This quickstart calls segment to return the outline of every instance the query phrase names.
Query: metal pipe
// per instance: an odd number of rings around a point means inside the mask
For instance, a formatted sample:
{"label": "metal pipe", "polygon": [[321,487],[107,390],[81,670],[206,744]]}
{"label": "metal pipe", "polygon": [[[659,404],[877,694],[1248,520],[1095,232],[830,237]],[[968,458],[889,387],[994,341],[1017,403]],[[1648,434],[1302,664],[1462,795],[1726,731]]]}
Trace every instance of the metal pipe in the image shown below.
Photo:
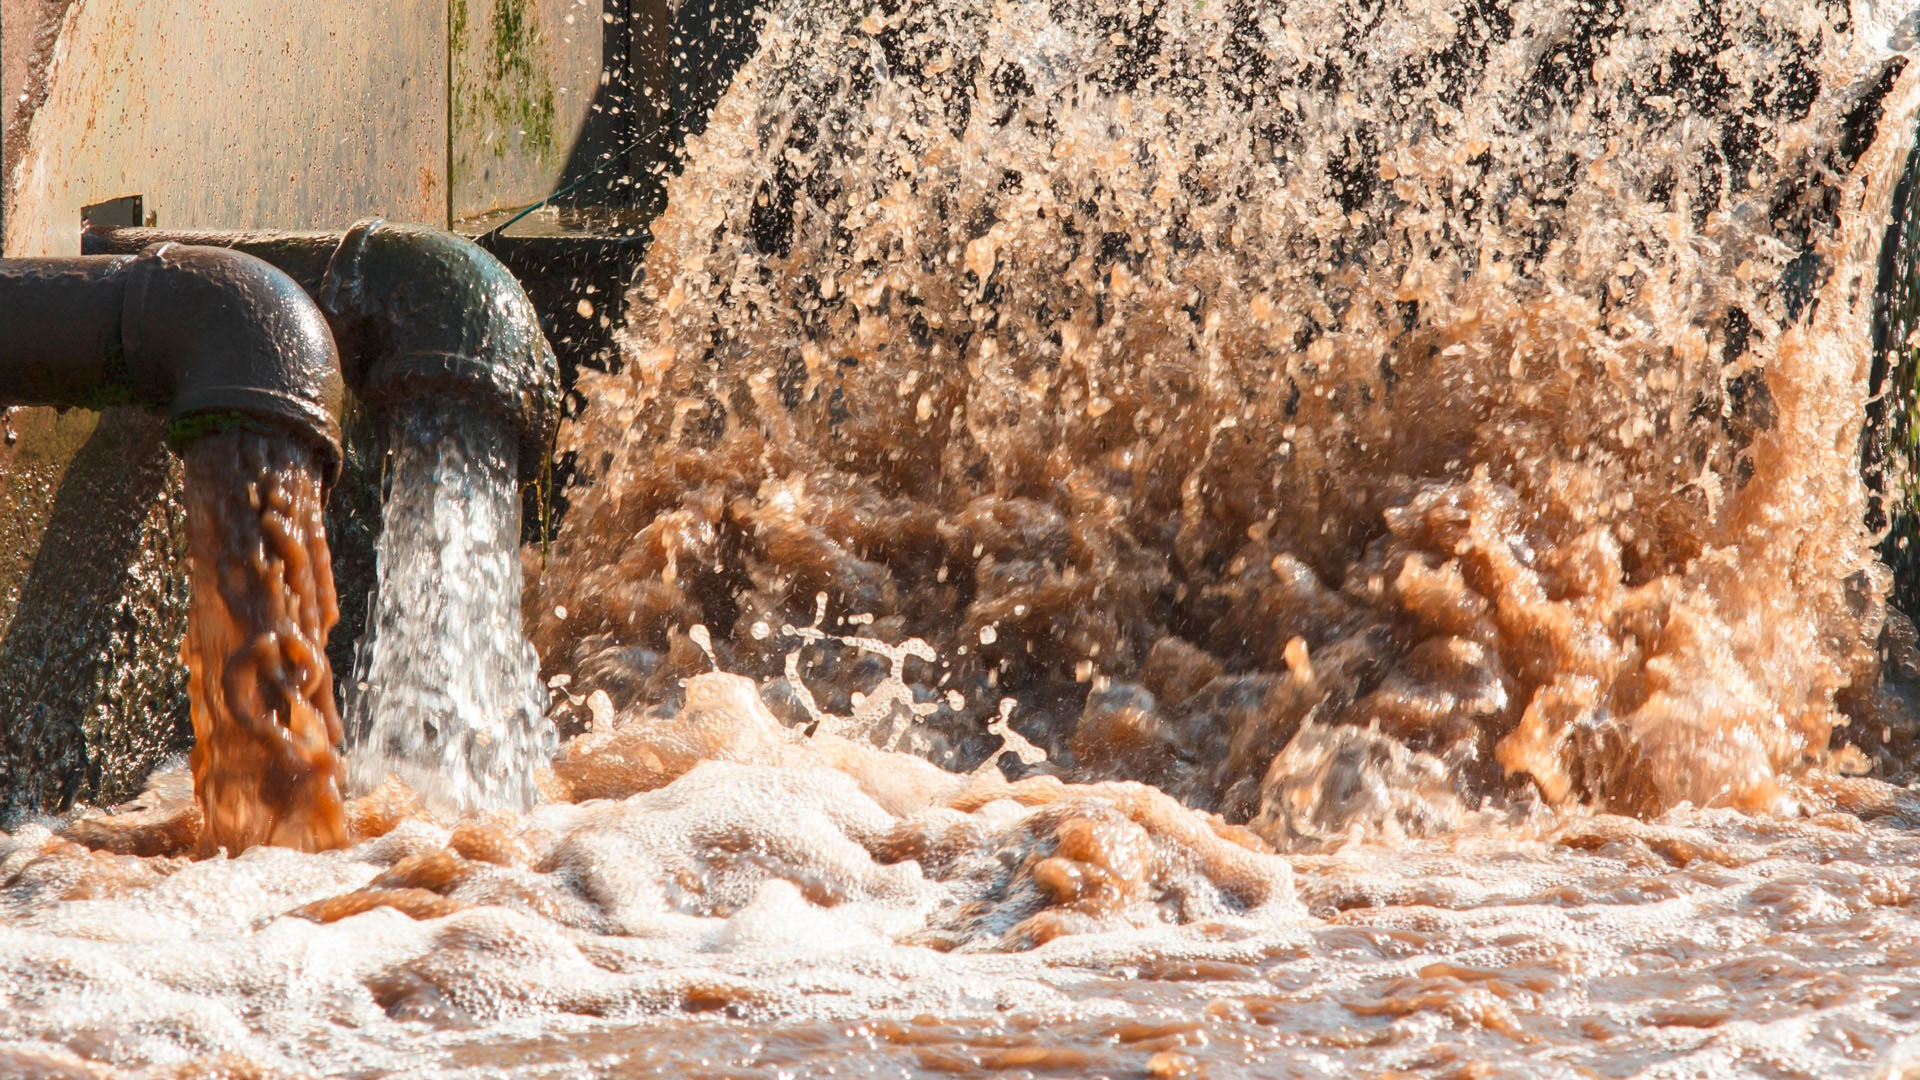
{"label": "metal pipe", "polygon": [[559,417],[560,391],[557,365],[534,308],[517,280],[496,258],[470,241],[440,229],[375,220],[359,223],[345,233],[175,233],[143,228],[92,228],[84,235],[83,250],[92,254],[126,253],[160,241],[186,241],[244,251],[280,266],[313,295],[332,328],[350,384],[372,413],[383,413],[403,401],[427,397],[452,397],[509,419],[518,431],[522,477],[536,476],[545,466]]}
{"label": "metal pipe", "polygon": [[162,242],[129,256],[0,260],[0,405],[99,406],[130,403],[165,410],[177,442],[236,419],[288,431],[315,447],[330,481],[342,462],[339,419],[343,390],[337,350],[319,309],[290,276],[263,260],[232,250]]}
{"label": "metal pipe", "polygon": [[[121,323],[130,257],[0,260],[0,383],[0,402],[6,405],[41,404],[68,407],[94,406],[115,394],[108,377],[108,356],[120,352]],[[119,381],[119,394],[131,397],[123,372]]]}

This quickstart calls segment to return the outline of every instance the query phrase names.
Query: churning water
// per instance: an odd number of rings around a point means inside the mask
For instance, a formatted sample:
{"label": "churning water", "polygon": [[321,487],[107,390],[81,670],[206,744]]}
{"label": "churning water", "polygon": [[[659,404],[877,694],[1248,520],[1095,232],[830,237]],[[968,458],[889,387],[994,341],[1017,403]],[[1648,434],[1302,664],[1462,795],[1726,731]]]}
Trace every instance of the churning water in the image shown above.
{"label": "churning water", "polygon": [[[671,187],[629,326],[625,369],[583,381],[589,407],[561,435],[585,479],[525,608],[565,742],[527,810],[455,813],[430,791],[469,749],[348,803],[348,849],[186,861],[201,825],[175,773],[121,812],[22,828],[0,845],[0,1064],[26,1075],[1108,1075],[1897,1075],[1920,1054],[1920,804],[1910,792],[1920,660],[1910,623],[1890,613],[1860,449],[1871,396],[1877,263],[1920,105],[1902,11],[1840,2],[1445,0],[1328,3],[900,0],[867,6],[782,4]],[[421,539],[413,618],[444,590],[517,588],[502,556],[447,558]],[[435,694],[469,685],[477,643],[421,660]],[[469,447],[446,474],[481,468],[499,448]]]}
{"label": "churning water", "polygon": [[[1842,5],[1342,5],[1037,3],[886,5],[844,17],[801,4],[780,15],[690,157],[656,233],[626,371],[589,382],[593,406],[565,436],[594,484],[576,499],[533,617],[545,661],[624,705],[658,703],[704,659],[677,639],[694,622],[713,628],[722,666],[762,679],[780,674],[786,644],[749,631],[795,619],[824,591],[831,619],[872,615],[872,636],[924,638],[945,661],[924,688],[964,698],[929,720],[964,768],[987,751],[983,722],[1006,692],[1026,703],[1021,729],[1082,776],[1141,778],[1238,821],[1277,815],[1275,757],[1306,726],[1373,730],[1469,803],[1518,795],[1652,813],[1684,803],[1773,807],[1781,779],[1825,762],[1842,692],[1873,684],[1883,591],[1858,464],[1878,249],[1911,124],[1904,69]],[[864,677],[821,656],[826,682]]]}
{"label": "churning water", "polygon": [[552,757],[557,738],[546,716],[547,694],[539,679],[539,659],[523,634],[520,607],[523,577],[518,546],[522,526],[514,435],[507,421],[458,405],[423,403],[392,422],[393,441],[377,558],[377,587],[349,698],[348,779],[358,791],[371,791],[390,776],[407,784],[436,810],[529,809],[537,796],[533,771]]}

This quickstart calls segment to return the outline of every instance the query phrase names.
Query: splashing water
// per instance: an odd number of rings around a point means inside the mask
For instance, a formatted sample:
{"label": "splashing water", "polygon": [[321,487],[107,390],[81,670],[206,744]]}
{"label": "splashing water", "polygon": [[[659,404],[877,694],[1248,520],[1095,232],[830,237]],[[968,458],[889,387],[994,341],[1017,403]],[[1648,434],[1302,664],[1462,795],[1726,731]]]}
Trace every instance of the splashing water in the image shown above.
{"label": "splashing water", "polygon": [[[1901,10],[1729,0],[1397,0],[1345,3],[890,0],[870,6],[783,4],[668,192],[621,372],[586,379],[587,408],[562,434],[585,474],[528,614],[551,681],[592,717],[556,754],[531,811],[433,815],[396,784],[349,802],[350,849],[187,862],[200,828],[176,774],[131,806],[0,835],[0,1070],[43,1076],[266,1074],[618,1077],[700,1075],[1904,1075],[1920,1056],[1920,801],[1888,782],[1837,775],[1857,737],[1892,774],[1920,728],[1893,674],[1920,677],[1911,624],[1887,616],[1858,455],[1869,389],[1874,258],[1920,107]],[[408,450],[424,473],[447,439]]]}
{"label": "splashing water", "polygon": [[1651,813],[1682,804],[1774,807],[1787,779],[1825,762],[1843,698],[1875,685],[1887,574],[1875,558],[1857,456],[1869,365],[1874,262],[1911,122],[1914,79],[1842,5],[1575,5],[1539,2],[1286,7],[1252,3],[914,3],[855,9],[782,6],[673,187],[637,297],[628,369],[588,380],[592,407],[561,436],[591,479],[563,526],[533,632],[547,662],[623,704],[671,697],[690,660],[675,627],[703,622],[732,671],[775,677],[782,657],[745,628],[797,620],[797,599],[825,591],[834,614],[873,612],[872,637],[929,641],[970,707],[931,720],[962,766],[993,750],[985,724],[1003,693],[1022,701],[1022,731],[1075,776],[1144,779],[1235,821],[1278,822],[1291,781],[1277,755],[1308,722],[1378,731],[1467,803],[1539,798]]}
{"label": "splashing water", "polygon": [[538,658],[522,633],[520,606],[523,575],[519,554],[520,506],[516,484],[516,451],[506,424],[454,405],[425,404],[397,422],[382,533],[377,553],[377,590],[357,663],[350,705],[348,777],[355,790],[370,791],[392,775],[439,809],[530,808],[536,797],[534,771],[552,757],[557,738],[545,714],[548,695],[538,679]]}

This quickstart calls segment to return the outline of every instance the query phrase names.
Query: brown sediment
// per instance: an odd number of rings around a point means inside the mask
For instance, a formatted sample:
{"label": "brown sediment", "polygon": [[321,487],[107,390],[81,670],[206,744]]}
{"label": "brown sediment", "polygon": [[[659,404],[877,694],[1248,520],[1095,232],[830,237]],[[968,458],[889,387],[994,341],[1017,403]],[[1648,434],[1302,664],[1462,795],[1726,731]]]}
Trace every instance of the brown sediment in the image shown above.
{"label": "brown sediment", "polygon": [[359,915],[380,908],[397,910],[417,920],[440,918],[459,910],[464,906],[431,890],[415,887],[375,887],[355,891],[303,906],[291,914],[324,924]]}
{"label": "brown sediment", "polygon": [[145,857],[176,856],[191,853],[199,849],[203,818],[198,803],[159,809],[117,813],[111,816],[85,817],[68,826],[62,833],[63,838],[97,851]]}
{"label": "brown sediment", "polygon": [[224,848],[231,855],[261,843],[315,851],[341,846],[348,840],[336,749],[343,735],[324,646],[338,613],[324,525],[321,475],[309,451],[283,438],[246,430],[201,437],[187,452],[189,556],[193,592],[189,631],[182,653],[189,670],[194,744],[190,758],[195,794],[204,818],[199,850],[206,855]]}

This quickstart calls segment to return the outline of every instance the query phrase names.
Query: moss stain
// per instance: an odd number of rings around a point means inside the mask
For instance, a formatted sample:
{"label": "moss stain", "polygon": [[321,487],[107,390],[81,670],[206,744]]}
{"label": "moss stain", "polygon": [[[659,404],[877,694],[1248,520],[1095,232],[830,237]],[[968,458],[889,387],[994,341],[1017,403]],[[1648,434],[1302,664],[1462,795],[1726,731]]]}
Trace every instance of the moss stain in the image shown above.
{"label": "moss stain", "polygon": [[515,145],[543,163],[556,148],[556,90],[544,62],[540,25],[530,0],[476,0],[486,5],[482,40],[475,41],[472,0],[450,0],[449,35],[455,59],[450,105],[456,135],[478,136],[460,139],[460,164],[467,164],[475,147],[502,160]]}

